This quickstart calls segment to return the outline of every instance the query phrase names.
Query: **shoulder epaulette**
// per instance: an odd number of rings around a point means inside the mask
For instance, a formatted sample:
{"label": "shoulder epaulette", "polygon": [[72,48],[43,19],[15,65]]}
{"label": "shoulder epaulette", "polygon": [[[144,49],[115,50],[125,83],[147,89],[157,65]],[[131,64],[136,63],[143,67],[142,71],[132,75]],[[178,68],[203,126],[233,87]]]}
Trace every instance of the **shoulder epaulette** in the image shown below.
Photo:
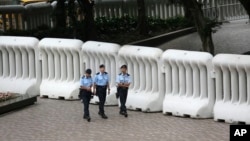
{"label": "shoulder epaulette", "polygon": [[131,75],[127,73],[127,76],[129,76]]}
{"label": "shoulder epaulette", "polygon": [[86,76],[82,76],[82,79],[86,78],[84,77]]}
{"label": "shoulder epaulette", "polygon": [[109,74],[106,72],[104,72],[104,74]]}
{"label": "shoulder epaulette", "polygon": [[99,72],[97,73],[95,74],[98,75],[101,73]]}
{"label": "shoulder epaulette", "polygon": [[120,76],[122,73],[119,73]]}

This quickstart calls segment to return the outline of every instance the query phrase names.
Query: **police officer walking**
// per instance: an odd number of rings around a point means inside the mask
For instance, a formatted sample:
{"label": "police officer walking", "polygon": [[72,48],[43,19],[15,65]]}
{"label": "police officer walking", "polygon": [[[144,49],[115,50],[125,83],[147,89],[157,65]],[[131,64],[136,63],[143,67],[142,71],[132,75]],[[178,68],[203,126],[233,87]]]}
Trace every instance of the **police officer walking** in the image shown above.
{"label": "police officer walking", "polygon": [[91,119],[90,117],[89,110],[89,103],[91,98],[92,92],[92,86],[93,82],[91,76],[91,69],[87,69],[85,72],[85,74],[80,80],[80,90],[81,88],[80,94],[80,98],[82,99],[84,107],[84,114],[83,118],[87,120],[89,123]]}
{"label": "police officer walking", "polygon": [[118,95],[120,98],[120,105],[121,103],[120,110],[120,114],[125,116],[125,117],[129,116],[127,114],[127,110],[125,105],[126,103],[127,98],[128,90],[129,87],[131,82],[130,77],[130,76],[127,72],[127,67],[126,65],[122,65],[121,68],[121,73],[117,76],[116,80],[117,86],[118,87],[117,90]]}
{"label": "police officer walking", "polygon": [[104,119],[105,119],[109,118],[105,115],[104,106],[106,99],[107,90],[108,90],[108,94],[110,94],[109,77],[108,73],[106,72],[105,71],[105,67],[103,64],[99,66],[100,72],[96,73],[94,80],[94,94],[96,94],[99,98],[99,110],[98,114]]}

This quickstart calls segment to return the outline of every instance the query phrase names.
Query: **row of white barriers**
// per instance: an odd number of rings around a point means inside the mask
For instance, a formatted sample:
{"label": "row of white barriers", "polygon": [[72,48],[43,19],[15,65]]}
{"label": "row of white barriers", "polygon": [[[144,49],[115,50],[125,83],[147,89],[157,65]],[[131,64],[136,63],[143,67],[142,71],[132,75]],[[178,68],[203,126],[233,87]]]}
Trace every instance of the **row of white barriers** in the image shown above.
{"label": "row of white barriers", "polygon": [[39,42],[36,38],[20,37],[8,37],[0,36],[0,92],[10,92],[24,94],[33,94],[38,95],[39,93],[39,89],[41,81],[41,66],[40,68],[38,57],[39,57],[38,53],[38,49],[37,47]]}
{"label": "row of white barriers", "polygon": [[[91,68],[94,76],[98,69],[100,64],[105,64],[107,71],[110,75],[111,94],[107,96],[106,105],[117,105],[118,103],[115,97],[116,89],[115,78],[119,71],[119,66],[126,63],[132,79],[127,101],[127,109],[140,110],[144,112],[150,112],[163,111],[164,114],[196,118],[209,118],[214,117],[214,120],[218,121],[222,120],[230,123],[239,122],[250,123],[250,63],[248,63],[249,56],[239,55],[220,54],[214,57],[210,53],[175,50],[168,50],[164,52],[158,48],[127,45],[123,46],[116,44],[91,41],[84,43],[82,41],[74,39],[59,39],[45,38],[39,42],[37,39],[28,37],[14,37],[0,36],[0,92],[14,92],[24,94],[38,94],[43,97],[46,96],[50,98],[63,98],[67,100],[71,100],[76,99],[79,91],[79,81],[86,68]],[[98,103],[98,98],[95,97],[90,103]]]}

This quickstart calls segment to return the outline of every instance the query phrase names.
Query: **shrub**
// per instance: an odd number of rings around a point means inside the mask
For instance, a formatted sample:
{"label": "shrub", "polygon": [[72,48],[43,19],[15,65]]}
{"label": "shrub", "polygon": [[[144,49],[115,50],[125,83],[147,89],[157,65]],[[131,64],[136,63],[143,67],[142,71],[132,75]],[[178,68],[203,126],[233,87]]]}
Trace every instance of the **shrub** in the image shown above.
{"label": "shrub", "polygon": [[[192,23],[189,23],[187,19],[182,16],[178,16],[164,20],[159,18],[151,18],[153,17],[148,18],[148,23],[149,29],[151,34],[145,36],[140,34],[136,32],[137,22],[137,18],[133,17],[126,16],[118,18],[112,18],[102,17],[96,18],[95,22],[97,30],[98,40],[103,41],[110,42],[114,42],[124,44],[149,37],[176,30],[187,27],[192,26]],[[61,28],[52,28],[52,29],[45,25],[40,26],[36,29],[26,31],[20,30],[9,30],[5,32],[0,32],[0,35],[21,36],[31,36],[40,39],[47,37],[62,38],[73,38],[82,39],[84,38],[82,34],[84,27],[84,23],[80,20],[76,25],[74,31],[73,27]]]}

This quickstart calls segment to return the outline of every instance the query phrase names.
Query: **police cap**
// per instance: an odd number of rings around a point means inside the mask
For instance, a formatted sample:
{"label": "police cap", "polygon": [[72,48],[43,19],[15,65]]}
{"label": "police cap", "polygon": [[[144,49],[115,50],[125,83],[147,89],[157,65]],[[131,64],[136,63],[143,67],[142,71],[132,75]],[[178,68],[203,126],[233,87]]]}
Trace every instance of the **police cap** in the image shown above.
{"label": "police cap", "polygon": [[127,69],[127,65],[122,65],[121,68],[123,68]]}
{"label": "police cap", "polygon": [[105,66],[106,65],[102,64],[98,67],[101,68],[105,68]]}
{"label": "police cap", "polygon": [[85,73],[90,74],[91,74],[92,70],[91,72],[91,69],[86,69]]}

